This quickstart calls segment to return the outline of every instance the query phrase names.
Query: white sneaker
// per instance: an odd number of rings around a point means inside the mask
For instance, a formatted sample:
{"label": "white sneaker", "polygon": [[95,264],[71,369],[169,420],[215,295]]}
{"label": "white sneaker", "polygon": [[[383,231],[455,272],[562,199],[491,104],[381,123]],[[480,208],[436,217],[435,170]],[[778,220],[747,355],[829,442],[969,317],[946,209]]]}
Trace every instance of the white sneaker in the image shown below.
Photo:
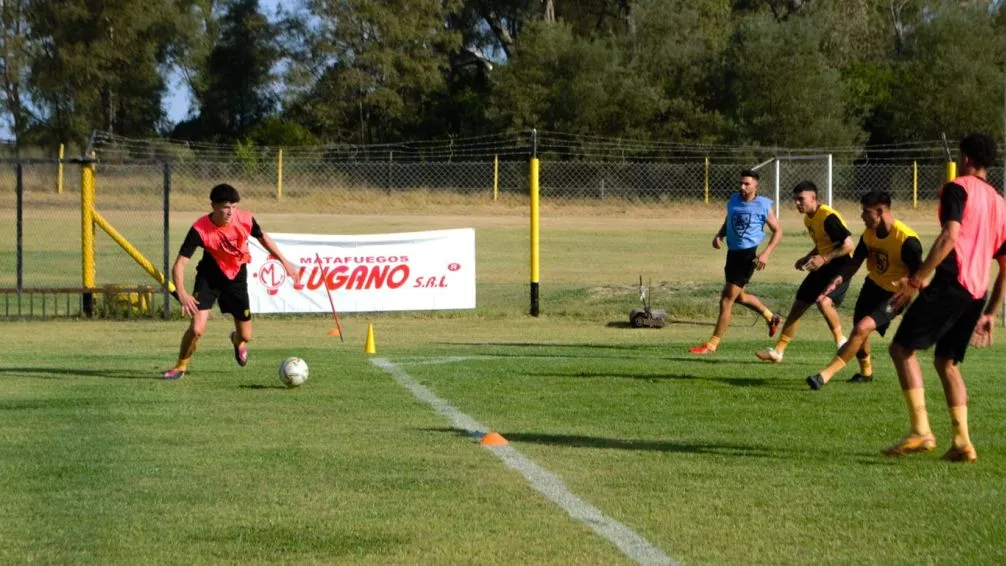
{"label": "white sneaker", "polygon": [[756,356],[761,360],[766,361],[770,361],[774,363],[780,363],[783,359],[783,352],[779,352],[774,348],[769,348],[763,351],[756,352]]}
{"label": "white sneaker", "polygon": [[836,350],[840,350],[846,343],[848,341],[846,337],[843,336],[837,341],[836,346]]}

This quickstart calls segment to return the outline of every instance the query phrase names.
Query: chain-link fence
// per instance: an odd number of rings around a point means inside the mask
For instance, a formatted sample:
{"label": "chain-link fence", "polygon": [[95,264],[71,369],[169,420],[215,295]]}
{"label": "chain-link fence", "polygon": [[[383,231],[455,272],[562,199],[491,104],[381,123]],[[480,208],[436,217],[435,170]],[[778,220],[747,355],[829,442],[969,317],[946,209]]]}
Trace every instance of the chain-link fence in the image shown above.
{"label": "chain-link fence", "polygon": [[[94,243],[96,288],[105,291],[104,301],[153,315],[158,312],[159,289],[153,290],[154,300],[142,297],[142,287],[158,287],[147,271],[123,250],[122,239],[161,272],[197,216],[208,209],[208,190],[216,183],[227,182],[237,186],[256,212],[285,218],[267,230],[288,231],[309,215],[474,215],[527,215],[530,155],[540,155],[540,194],[543,213],[591,216],[623,214],[628,207],[644,207],[672,217],[679,205],[721,204],[737,189],[740,170],[757,166],[761,179],[761,194],[774,198],[777,187],[782,206],[786,206],[793,184],[810,179],[822,189],[822,199],[855,202],[863,192],[874,189],[890,190],[898,203],[933,203],[946,175],[945,155],[941,147],[921,146],[914,155],[885,159],[864,159],[861,154],[742,148],[732,152],[714,147],[675,148],[639,149],[623,143],[616,149],[564,149],[558,144],[537,144],[525,137],[455,146],[324,148],[311,151],[264,148],[241,153],[112,139],[94,145],[96,197],[94,209],[100,220]],[[0,203],[0,288],[5,290],[0,316],[52,308],[11,292],[18,289],[72,289],[82,287],[80,165],[58,160],[0,160]],[[1003,167],[991,168],[990,181],[1002,187]],[[81,308],[70,304],[58,313],[78,314]],[[20,225],[16,216],[19,185],[22,202]],[[121,236],[118,241],[106,232],[108,227]],[[21,183],[16,182],[20,163]]]}

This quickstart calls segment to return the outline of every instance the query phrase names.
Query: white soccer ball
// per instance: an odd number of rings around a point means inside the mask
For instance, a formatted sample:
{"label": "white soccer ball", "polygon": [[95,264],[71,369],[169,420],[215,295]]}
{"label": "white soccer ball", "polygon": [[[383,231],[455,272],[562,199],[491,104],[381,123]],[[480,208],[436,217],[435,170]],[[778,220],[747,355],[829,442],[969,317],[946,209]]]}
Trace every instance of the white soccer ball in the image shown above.
{"label": "white soccer ball", "polygon": [[307,381],[309,374],[309,367],[303,359],[296,357],[289,357],[282,362],[279,367],[279,379],[288,387],[296,387],[301,385]]}

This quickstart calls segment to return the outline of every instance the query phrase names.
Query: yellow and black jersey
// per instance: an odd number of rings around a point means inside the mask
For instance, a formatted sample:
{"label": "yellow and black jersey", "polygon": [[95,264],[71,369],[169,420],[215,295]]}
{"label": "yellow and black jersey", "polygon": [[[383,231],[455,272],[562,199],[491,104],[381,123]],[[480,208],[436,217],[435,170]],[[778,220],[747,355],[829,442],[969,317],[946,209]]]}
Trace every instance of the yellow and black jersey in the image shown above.
{"label": "yellow and black jersey", "polygon": [[854,259],[867,261],[868,278],[887,291],[894,292],[898,290],[897,284],[902,278],[908,277],[917,270],[923,261],[921,242],[916,232],[896,219],[891,229],[884,237],[879,237],[875,229],[867,229],[861,237],[854,254]]}
{"label": "yellow and black jersey", "polygon": [[847,226],[839,213],[828,205],[819,204],[813,216],[804,215],[804,223],[819,255],[825,255],[841,245],[851,234]]}

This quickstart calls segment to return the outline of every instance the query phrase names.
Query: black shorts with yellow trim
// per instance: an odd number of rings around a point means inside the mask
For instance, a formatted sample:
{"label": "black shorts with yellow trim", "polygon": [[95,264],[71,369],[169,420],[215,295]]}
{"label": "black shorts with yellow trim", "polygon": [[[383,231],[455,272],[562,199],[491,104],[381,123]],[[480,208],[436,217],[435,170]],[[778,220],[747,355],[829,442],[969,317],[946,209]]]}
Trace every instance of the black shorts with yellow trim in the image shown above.
{"label": "black shorts with yellow trim", "polygon": [[913,350],[927,349],[935,344],[935,356],[939,358],[951,359],[958,363],[964,359],[970,339],[985,306],[985,297],[976,299],[955,279],[937,274],[929,286],[924,289],[908,309],[893,339],[894,343]]}
{"label": "black shorts with yellow trim", "polygon": [[[809,272],[797,291],[796,300],[812,305],[831,282],[845,267],[851,260],[851,256],[844,256],[832,260],[815,271]],[[835,306],[841,306],[849,287],[849,281],[846,280],[837,288],[826,296],[831,299]]]}
{"label": "black shorts with yellow trim", "polygon": [[892,320],[900,314],[903,309],[893,310],[888,304],[894,293],[885,289],[867,277],[858,296],[854,311],[853,323],[857,324],[862,319],[868,316],[872,318],[876,324],[876,330],[880,335],[884,336]]}
{"label": "black shorts with yellow trim", "polygon": [[756,267],[757,251],[757,247],[734,250],[728,250],[724,271],[726,284],[727,283],[742,287],[746,286],[752,277]]}
{"label": "black shorts with yellow trim", "polygon": [[193,296],[197,300],[199,310],[210,310],[218,301],[220,313],[231,314],[236,321],[247,321],[251,319],[250,304],[247,282],[247,265],[243,265],[233,280],[228,278],[218,270],[206,269],[208,270],[197,269]]}

